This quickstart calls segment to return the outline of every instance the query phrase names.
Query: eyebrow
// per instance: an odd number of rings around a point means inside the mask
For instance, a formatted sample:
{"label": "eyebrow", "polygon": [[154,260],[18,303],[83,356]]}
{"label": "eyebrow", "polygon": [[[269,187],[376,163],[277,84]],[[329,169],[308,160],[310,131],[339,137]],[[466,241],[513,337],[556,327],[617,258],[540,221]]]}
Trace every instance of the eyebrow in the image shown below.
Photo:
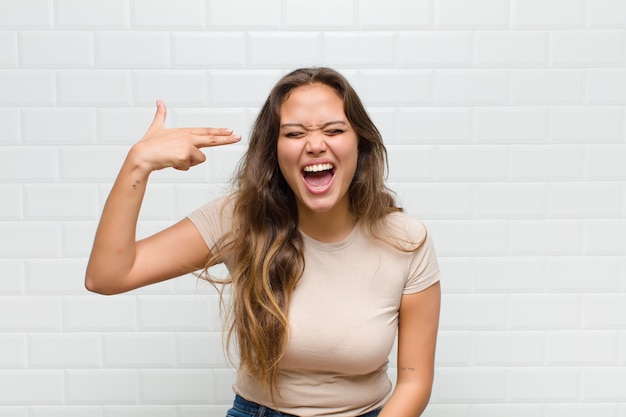
{"label": "eyebrow", "polygon": [[[282,128],[291,127],[300,127],[304,129],[308,129],[301,123],[285,123],[280,126],[281,130]],[[342,124],[346,126],[347,122],[340,120],[336,120],[338,121],[331,121],[324,123],[321,127],[322,130],[330,125],[337,124]]]}

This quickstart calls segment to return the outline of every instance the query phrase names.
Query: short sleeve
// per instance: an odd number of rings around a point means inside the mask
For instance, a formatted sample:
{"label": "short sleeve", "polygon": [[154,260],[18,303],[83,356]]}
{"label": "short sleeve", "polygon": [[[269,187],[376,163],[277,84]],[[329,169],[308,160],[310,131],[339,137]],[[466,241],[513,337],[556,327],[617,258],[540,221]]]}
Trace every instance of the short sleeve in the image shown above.
{"label": "short sleeve", "polygon": [[218,200],[212,201],[198,208],[189,214],[187,217],[196,227],[210,250],[214,248],[216,244],[220,242],[223,236],[230,232],[232,228],[232,219],[233,215],[232,204],[232,199],[223,198]]}
{"label": "short sleeve", "polygon": [[425,235],[425,240],[422,246],[415,252],[409,265],[409,274],[402,294],[410,294],[422,291],[434,284],[440,280],[440,271],[433,242],[430,236],[422,224]]}

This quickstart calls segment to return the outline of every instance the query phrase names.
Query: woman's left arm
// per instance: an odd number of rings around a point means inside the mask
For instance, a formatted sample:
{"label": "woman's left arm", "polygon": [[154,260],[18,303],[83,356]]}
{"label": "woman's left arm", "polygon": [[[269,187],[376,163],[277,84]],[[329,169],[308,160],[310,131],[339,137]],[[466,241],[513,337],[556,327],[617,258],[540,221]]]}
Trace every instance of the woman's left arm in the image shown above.
{"label": "woman's left arm", "polygon": [[439,281],[421,292],[402,295],[399,314],[397,372],[397,380],[395,389],[378,417],[415,417],[420,416],[426,407],[430,397],[434,375],[434,364],[436,341],[438,330],[441,294]]}

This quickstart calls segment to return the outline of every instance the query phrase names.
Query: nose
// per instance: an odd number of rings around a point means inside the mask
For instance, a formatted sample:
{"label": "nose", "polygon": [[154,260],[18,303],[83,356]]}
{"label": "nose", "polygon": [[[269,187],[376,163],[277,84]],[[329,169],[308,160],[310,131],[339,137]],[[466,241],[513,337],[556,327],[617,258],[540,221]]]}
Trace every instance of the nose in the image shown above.
{"label": "nose", "polygon": [[306,149],[307,153],[314,154],[319,154],[325,152],[327,148],[326,145],[325,137],[323,133],[319,131],[314,131],[309,133],[307,137]]}

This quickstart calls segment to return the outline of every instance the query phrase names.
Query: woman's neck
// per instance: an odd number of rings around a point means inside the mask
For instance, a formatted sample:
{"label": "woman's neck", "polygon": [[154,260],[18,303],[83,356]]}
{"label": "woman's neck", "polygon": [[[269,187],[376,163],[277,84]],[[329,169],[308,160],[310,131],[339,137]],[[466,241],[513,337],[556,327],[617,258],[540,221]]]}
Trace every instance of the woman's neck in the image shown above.
{"label": "woman's neck", "polygon": [[353,230],[357,220],[347,209],[338,209],[340,208],[324,212],[315,212],[303,210],[299,210],[299,228],[302,232],[316,240],[328,243],[335,243],[344,240]]}

